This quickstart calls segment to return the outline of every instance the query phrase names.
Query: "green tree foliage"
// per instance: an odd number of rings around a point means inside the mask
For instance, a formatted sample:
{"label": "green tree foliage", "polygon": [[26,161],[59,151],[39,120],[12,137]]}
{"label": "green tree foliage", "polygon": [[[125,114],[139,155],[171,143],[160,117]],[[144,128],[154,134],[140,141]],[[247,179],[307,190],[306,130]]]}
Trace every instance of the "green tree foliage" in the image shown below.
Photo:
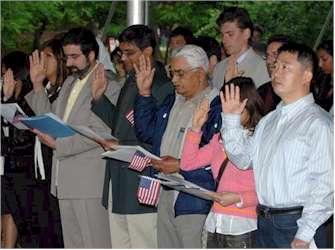
{"label": "green tree foliage", "polygon": [[[205,1],[164,1],[160,2],[152,1],[150,4],[151,24],[156,27],[164,27],[171,29],[178,25],[190,27],[196,35],[210,35],[220,40],[220,36],[216,22],[217,17],[226,6],[241,6],[248,10],[254,23],[260,24],[265,27],[266,32],[263,38],[264,42],[271,35],[280,33],[287,34],[298,41],[303,41],[312,47],[317,37],[333,3],[329,1]],[[92,29],[101,28],[106,19],[111,2],[105,1],[65,1],[56,0],[52,1],[1,1],[1,35],[2,49],[6,51],[20,49],[29,52],[33,45],[34,35],[39,28],[45,31],[64,31],[72,27],[81,25]],[[105,32],[110,35],[118,35],[126,26],[127,14],[126,10],[127,4],[123,0],[117,3],[116,10],[111,22]],[[329,22],[324,38],[332,38],[333,22]]]}

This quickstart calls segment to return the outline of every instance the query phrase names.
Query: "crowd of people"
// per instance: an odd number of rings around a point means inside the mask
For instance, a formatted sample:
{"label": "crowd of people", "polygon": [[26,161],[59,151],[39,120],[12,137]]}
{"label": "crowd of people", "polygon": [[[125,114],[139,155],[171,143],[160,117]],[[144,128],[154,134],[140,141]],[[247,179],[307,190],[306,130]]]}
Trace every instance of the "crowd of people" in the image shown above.
{"label": "crowd of people", "polygon": [[[1,155],[4,160],[4,173],[1,177],[1,247],[8,248],[302,248],[332,248],[333,225],[333,41],[327,39],[314,50],[284,34],[273,35],[263,46],[258,39],[265,29],[254,25],[246,9],[238,7],[228,7],[216,18],[221,37],[221,44],[209,36],[195,37],[190,29],[178,27],[171,32],[169,42],[169,60],[164,64],[156,58],[156,35],[147,25],[132,25],[123,30],[118,39],[119,45],[109,54],[113,66],[103,64],[98,58],[102,55],[101,43],[91,31],[83,27],[73,28],[51,39],[29,55],[17,50],[2,57],[1,68],[3,82],[1,92],[1,104],[17,103],[28,117],[52,112],[68,124],[85,126],[102,135],[112,134],[115,138],[96,141],[77,133],[71,136],[55,138],[36,129],[20,130],[2,117],[1,124]],[[210,200],[161,185],[157,206],[141,203],[138,196],[141,177],[157,180],[158,172],[187,180],[212,192]],[[139,145],[161,159],[151,159],[142,172],[129,168],[131,163],[100,156],[105,151],[110,150],[117,145]]]}

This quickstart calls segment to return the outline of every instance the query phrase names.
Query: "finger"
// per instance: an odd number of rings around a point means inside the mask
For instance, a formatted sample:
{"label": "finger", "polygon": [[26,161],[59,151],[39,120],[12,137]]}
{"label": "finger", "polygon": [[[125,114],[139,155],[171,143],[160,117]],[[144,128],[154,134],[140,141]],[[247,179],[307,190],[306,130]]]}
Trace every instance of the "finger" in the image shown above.
{"label": "finger", "polygon": [[40,54],[40,63],[42,67],[43,65],[43,69],[45,69],[44,65],[45,67],[45,58],[43,50]]}
{"label": "finger", "polygon": [[30,55],[29,58],[29,63],[31,69],[33,65],[33,55]]}
{"label": "finger", "polygon": [[34,64],[39,64],[39,55],[38,50],[36,50],[33,52],[34,60]]}
{"label": "finger", "polygon": [[155,71],[155,69],[152,69],[149,76],[149,81],[152,82],[153,80],[154,75]]}
{"label": "finger", "polygon": [[234,100],[235,96],[235,88],[234,84],[230,84],[230,94],[229,92],[230,98],[228,99],[233,100]]}
{"label": "finger", "polygon": [[234,100],[240,102],[240,90],[239,86],[235,86],[234,91]]}
{"label": "finger", "polygon": [[142,54],[140,57],[140,71],[146,71],[146,64],[144,55]]}
{"label": "finger", "polygon": [[150,72],[151,70],[151,61],[149,57],[147,57],[149,56],[145,57],[146,61],[146,71]]}

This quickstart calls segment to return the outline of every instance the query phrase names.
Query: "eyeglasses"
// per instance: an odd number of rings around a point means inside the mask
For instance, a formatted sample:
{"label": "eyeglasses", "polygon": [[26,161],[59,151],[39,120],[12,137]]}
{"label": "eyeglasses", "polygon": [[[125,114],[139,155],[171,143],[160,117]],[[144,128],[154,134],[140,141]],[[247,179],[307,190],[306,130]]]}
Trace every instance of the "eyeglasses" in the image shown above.
{"label": "eyeglasses", "polygon": [[138,52],[140,51],[137,50],[128,50],[124,51],[121,51],[121,58],[122,56],[129,57],[130,57],[134,55]]}
{"label": "eyeglasses", "polygon": [[172,77],[176,76],[180,78],[184,77],[187,73],[197,69],[199,69],[199,67],[194,67],[196,68],[185,69],[173,70],[169,69],[169,73],[171,78],[174,78]]}

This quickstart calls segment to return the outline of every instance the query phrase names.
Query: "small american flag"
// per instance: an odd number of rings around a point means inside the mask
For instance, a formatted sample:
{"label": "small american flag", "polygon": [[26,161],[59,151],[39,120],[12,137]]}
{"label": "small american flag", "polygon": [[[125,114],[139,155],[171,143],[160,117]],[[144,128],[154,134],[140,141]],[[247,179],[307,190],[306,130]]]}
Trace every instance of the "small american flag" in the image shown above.
{"label": "small american flag", "polygon": [[128,168],[135,170],[139,172],[141,172],[143,171],[145,167],[147,167],[150,161],[150,158],[141,152],[140,151],[136,151]]}
{"label": "small american flag", "polygon": [[131,126],[134,126],[134,110],[130,110],[126,115],[126,119],[130,122]]}
{"label": "small american flag", "polygon": [[155,206],[159,205],[158,204],[158,199],[160,191],[160,184],[159,180],[149,177],[145,176],[141,176],[137,194],[139,202],[145,204]]}

